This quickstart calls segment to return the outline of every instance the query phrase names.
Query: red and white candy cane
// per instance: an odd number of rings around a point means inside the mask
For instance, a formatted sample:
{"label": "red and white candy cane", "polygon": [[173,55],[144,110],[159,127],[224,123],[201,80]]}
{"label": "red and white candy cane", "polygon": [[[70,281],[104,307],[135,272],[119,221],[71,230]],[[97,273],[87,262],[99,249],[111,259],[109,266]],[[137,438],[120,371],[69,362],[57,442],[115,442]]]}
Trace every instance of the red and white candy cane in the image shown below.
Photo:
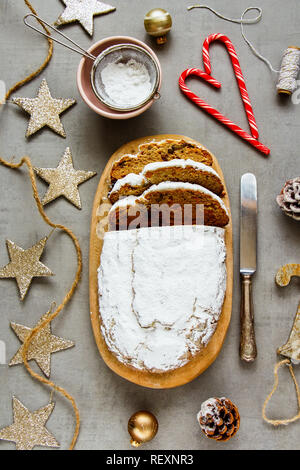
{"label": "red and white candy cane", "polygon": [[[205,39],[202,52],[205,72],[199,69],[193,68],[185,70],[181,75],[179,79],[179,85],[183,93],[196,104],[229,128],[238,135],[260,151],[267,155],[271,152],[267,147],[258,141],[258,131],[252,107],[235,49],[229,38],[222,34],[212,34]],[[217,39],[223,42],[226,46],[231,59],[234,70],[247,116],[252,135],[251,135],[242,129],[214,108],[201,99],[188,88],[185,83],[186,78],[191,75],[198,76],[217,88],[221,88],[221,83],[219,82],[211,76],[211,66],[209,54],[209,44]]]}
{"label": "red and white candy cane", "polygon": [[249,124],[252,136],[257,139],[259,138],[258,130],[251,103],[249,97],[245,82],[234,46],[228,37],[223,34],[217,33],[219,34],[213,34],[207,37],[204,42],[202,50],[204,67],[207,74],[211,75],[211,64],[209,54],[209,47],[210,43],[216,40],[220,40],[226,45],[233,67],[238,85],[239,87],[242,100],[243,101]]}

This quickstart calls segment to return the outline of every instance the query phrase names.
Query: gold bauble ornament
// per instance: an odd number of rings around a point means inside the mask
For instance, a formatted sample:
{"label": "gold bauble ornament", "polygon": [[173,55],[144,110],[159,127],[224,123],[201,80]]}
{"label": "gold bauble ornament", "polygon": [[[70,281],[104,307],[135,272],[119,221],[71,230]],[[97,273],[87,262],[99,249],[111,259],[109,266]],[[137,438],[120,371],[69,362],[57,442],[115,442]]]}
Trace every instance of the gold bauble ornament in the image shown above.
{"label": "gold bauble ornament", "polygon": [[147,442],[153,439],[157,433],[158,427],[158,422],[155,416],[150,412],[142,410],[133,414],[130,418],[128,422],[128,431],[131,437],[131,443],[134,447],[138,447],[143,443]]}
{"label": "gold bauble ornament", "polygon": [[156,39],[157,44],[163,44],[167,41],[166,34],[171,30],[172,24],[172,19],[170,14],[165,10],[161,8],[156,8],[151,10],[145,15],[144,20],[144,24],[146,31],[149,35],[154,36]]}

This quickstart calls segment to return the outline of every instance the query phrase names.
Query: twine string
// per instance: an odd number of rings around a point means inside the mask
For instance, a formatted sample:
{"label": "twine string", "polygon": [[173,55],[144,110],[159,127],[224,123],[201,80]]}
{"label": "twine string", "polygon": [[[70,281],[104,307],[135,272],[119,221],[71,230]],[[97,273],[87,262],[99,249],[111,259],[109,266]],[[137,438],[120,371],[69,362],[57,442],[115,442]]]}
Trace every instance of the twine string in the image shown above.
{"label": "twine string", "polygon": [[[69,400],[72,405],[75,414],[76,422],[75,428],[69,450],[73,450],[79,434],[80,422],[80,417],[77,405],[73,397],[62,387],[49,380],[33,371],[29,365],[27,356],[30,343],[35,336],[58,316],[65,306],[71,299],[76,289],[80,279],[82,270],[82,255],[80,246],[77,238],[70,229],[63,225],[54,223],[46,214],[44,210],[38,194],[36,183],[34,170],[29,157],[25,156],[17,163],[8,162],[0,157],[0,164],[11,169],[17,169],[25,164],[28,169],[34,198],[39,212],[46,224],[53,228],[52,233],[56,229],[64,231],[71,239],[74,245],[77,255],[77,267],[74,280],[69,290],[55,311],[47,316],[44,321],[34,328],[25,340],[22,355],[23,360],[25,367],[30,375],[38,381],[52,388],[51,401],[54,389]],[[53,42],[51,38],[47,38],[48,44],[48,50],[46,58],[38,68],[23,79],[14,84],[7,92],[5,96],[5,102],[17,90],[40,74],[44,70],[51,60],[53,53]],[[33,14],[37,15],[36,11],[28,0],[23,0]],[[51,34],[45,25],[40,22],[41,25],[48,34]]]}
{"label": "twine string", "polygon": [[[42,64],[38,68],[23,79],[14,84],[7,92],[5,96],[5,101],[8,100],[12,93],[13,93],[40,74],[46,67],[50,61],[52,57],[53,53],[53,40],[47,37],[48,45],[48,50],[47,55],[45,59]],[[30,0],[24,0],[25,3],[30,10],[33,14],[37,15],[36,11],[29,1]],[[47,27],[41,22],[40,23],[45,31],[49,34],[51,34]]]}
{"label": "twine string", "polygon": [[[274,384],[272,390],[267,397],[264,403],[262,411],[262,416],[264,420],[268,423],[274,425],[272,426],[287,425],[293,422],[297,421],[300,417],[300,393],[299,386],[296,379],[293,369],[291,361],[288,359],[284,359],[276,364],[274,368]],[[278,371],[282,365],[287,365],[295,386],[296,394],[297,398],[298,412],[294,417],[286,419],[269,419],[266,415],[266,408],[271,398],[277,389],[279,382]]]}
{"label": "twine string", "polygon": [[[210,11],[220,18],[229,22],[234,23],[240,24],[241,35],[255,56],[264,62],[273,73],[279,73],[279,70],[274,69],[270,61],[260,53],[246,36],[244,30],[244,24],[254,24],[258,23],[262,19],[262,15],[263,11],[260,7],[255,7],[249,6],[251,7],[246,8],[239,19],[227,17],[223,15],[207,5],[202,5],[198,4],[196,5],[192,5],[186,8],[189,10],[196,8],[206,9]],[[253,10],[258,11],[258,15],[256,17],[248,19],[244,18],[247,13]]]}
{"label": "twine string", "polygon": [[33,371],[29,365],[27,355],[30,343],[35,336],[51,322],[56,318],[72,297],[79,282],[82,270],[82,255],[80,246],[77,238],[71,230],[63,225],[52,222],[46,214],[44,210],[38,194],[34,170],[29,157],[26,156],[21,159],[19,163],[10,163],[0,157],[0,164],[12,169],[17,169],[24,165],[27,165],[31,183],[34,198],[39,212],[45,222],[54,229],[59,229],[65,232],[71,239],[74,245],[77,255],[77,267],[75,277],[71,287],[59,305],[53,313],[49,314],[46,319],[33,329],[26,339],[22,353],[22,357],[26,368],[30,375],[37,380],[42,383],[49,386],[60,393],[71,402],[74,410],[76,420],[76,424],[72,440],[69,449],[72,450],[76,443],[79,434],[80,422],[79,410],[73,397],[63,388],[57,385],[53,382]]}

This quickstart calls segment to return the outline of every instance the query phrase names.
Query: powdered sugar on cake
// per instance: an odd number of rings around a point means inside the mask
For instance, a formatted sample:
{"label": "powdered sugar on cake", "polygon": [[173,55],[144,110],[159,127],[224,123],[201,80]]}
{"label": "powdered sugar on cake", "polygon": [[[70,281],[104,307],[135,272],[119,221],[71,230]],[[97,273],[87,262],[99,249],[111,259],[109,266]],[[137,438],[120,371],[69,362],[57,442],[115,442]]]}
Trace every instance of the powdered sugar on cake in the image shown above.
{"label": "powdered sugar on cake", "polygon": [[197,170],[200,170],[212,173],[219,178],[218,173],[211,167],[200,162],[194,160],[188,159],[172,159],[174,160],[153,162],[146,165],[141,173],[143,176],[149,171],[154,171],[160,169],[172,167],[182,168],[191,167]]}
{"label": "powdered sugar on cake", "polygon": [[131,195],[124,198],[119,199],[116,203],[113,204],[110,210],[110,212],[118,208],[124,207],[128,207],[133,206],[136,202],[138,198],[137,196],[133,196]]}
{"label": "powdered sugar on cake", "polygon": [[124,185],[129,185],[133,187],[138,186],[140,186],[148,182],[147,181],[146,178],[141,174],[137,174],[131,173],[116,181],[111,192],[115,192],[120,190]]}
{"label": "powdered sugar on cake", "polygon": [[183,366],[209,342],[215,330],[222,308],[226,287],[226,279],[224,229],[206,226],[166,226],[106,233],[101,256],[101,264],[98,270],[101,331],[108,347],[124,364],[140,369],[163,372]]}

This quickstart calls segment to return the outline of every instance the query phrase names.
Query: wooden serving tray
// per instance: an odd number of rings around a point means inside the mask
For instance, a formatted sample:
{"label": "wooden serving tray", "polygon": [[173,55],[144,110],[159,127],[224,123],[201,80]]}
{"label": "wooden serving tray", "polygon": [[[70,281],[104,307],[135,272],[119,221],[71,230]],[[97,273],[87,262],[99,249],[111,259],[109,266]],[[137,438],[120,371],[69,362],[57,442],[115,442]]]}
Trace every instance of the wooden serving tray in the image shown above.
{"label": "wooden serving tray", "polygon": [[120,147],[110,158],[102,174],[96,193],[93,206],[91,223],[89,269],[91,322],[97,346],[102,357],[108,367],[120,376],[134,383],[146,387],[160,389],[176,387],[190,382],[202,373],[217,357],[222,347],[230,321],[232,306],[233,268],[232,229],[232,224],[229,200],[222,171],[214,155],[213,167],[219,174],[225,187],[226,194],[223,200],[229,212],[230,221],[226,228],[225,240],[227,249],[226,265],[227,269],[227,289],[222,311],[216,330],[210,342],[203,350],[184,366],[176,370],[163,373],[151,373],[147,371],[141,371],[120,362],[109,350],[101,333],[100,326],[97,270],[99,265],[103,242],[101,235],[105,214],[103,214],[103,205],[99,208],[101,202],[108,205],[107,195],[109,188],[111,165],[124,154],[135,154],[140,144],[152,141],[159,141],[165,139],[182,139],[199,144],[194,140],[184,136],[167,134],[146,137],[134,140]]}

